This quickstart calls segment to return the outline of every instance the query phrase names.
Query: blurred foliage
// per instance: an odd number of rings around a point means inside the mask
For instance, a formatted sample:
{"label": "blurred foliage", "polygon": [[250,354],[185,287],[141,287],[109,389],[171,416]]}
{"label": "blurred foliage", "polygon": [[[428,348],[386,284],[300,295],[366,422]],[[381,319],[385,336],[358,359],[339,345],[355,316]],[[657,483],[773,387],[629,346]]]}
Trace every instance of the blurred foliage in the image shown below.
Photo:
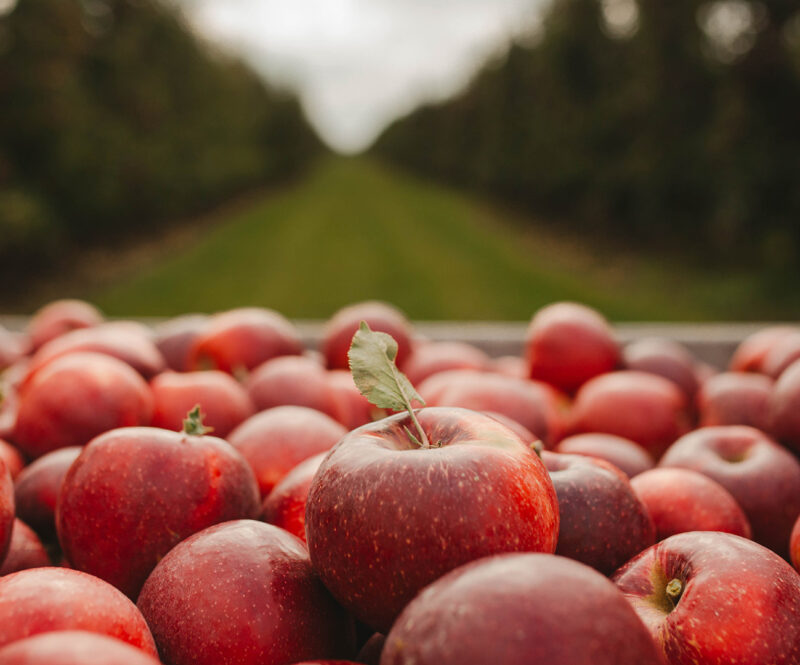
{"label": "blurred foliage", "polygon": [[800,7],[795,0],[721,0],[554,0],[541,25],[523,45],[515,45],[504,61],[489,66],[459,98],[437,106],[426,107],[395,123],[378,142],[376,152],[421,172],[507,198],[592,237],[622,239],[641,246],[668,247],[720,264],[745,261],[754,266],[772,266],[776,273],[796,275],[800,264]]}
{"label": "blurred foliage", "polygon": [[294,99],[265,87],[252,71],[205,45],[190,31],[177,11],[155,0],[21,0],[11,12],[0,17],[0,261],[4,272],[30,269],[54,256],[60,240],[83,243],[111,241],[210,206],[245,188],[286,178],[301,168],[320,147]]}

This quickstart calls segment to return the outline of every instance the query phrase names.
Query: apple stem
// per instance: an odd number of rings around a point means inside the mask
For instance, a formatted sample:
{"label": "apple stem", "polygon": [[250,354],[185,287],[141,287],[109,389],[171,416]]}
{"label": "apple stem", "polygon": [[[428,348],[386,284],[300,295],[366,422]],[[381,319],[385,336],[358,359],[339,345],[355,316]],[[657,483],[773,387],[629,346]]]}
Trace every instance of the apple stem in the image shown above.
{"label": "apple stem", "polygon": [[186,418],[183,422],[183,432],[188,435],[198,436],[202,436],[213,431],[213,427],[206,427],[202,421],[204,416],[201,412],[199,403],[193,409],[189,411]]}
{"label": "apple stem", "polygon": [[675,607],[680,599],[684,589],[683,583],[678,578],[674,578],[667,583],[665,590],[667,596],[674,606]]}

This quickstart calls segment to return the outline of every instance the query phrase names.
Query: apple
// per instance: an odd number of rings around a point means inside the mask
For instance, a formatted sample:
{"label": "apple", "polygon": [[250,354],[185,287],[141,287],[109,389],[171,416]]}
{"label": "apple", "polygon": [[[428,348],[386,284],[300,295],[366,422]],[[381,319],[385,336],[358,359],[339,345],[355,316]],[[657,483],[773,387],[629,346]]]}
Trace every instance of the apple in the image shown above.
{"label": "apple", "polygon": [[145,583],[137,604],[152,630],[162,658],[171,665],[218,665],[224,663],[255,665],[290,663],[317,658],[346,658],[355,651],[355,635],[351,619],[333,600],[312,569],[307,550],[300,540],[275,526],[250,520],[236,520],[205,529],[180,543],[161,560]]}
{"label": "apple", "polygon": [[599,433],[585,433],[567,437],[561,440],[555,450],[559,453],[584,455],[605,460],[624,472],[630,478],[655,466],[655,462],[650,454],[637,444],[627,439],[615,435]]}
{"label": "apple", "polygon": [[185,372],[190,371],[189,358],[191,348],[198,336],[206,330],[210,317],[203,314],[189,314],[170,319],[155,326],[153,333],[154,342],[164,358],[168,369],[178,372]]}
{"label": "apple", "polygon": [[27,333],[31,340],[34,351],[53,339],[73,330],[98,326],[104,322],[103,315],[95,306],[85,301],[70,299],[52,301],[33,314],[27,326]]}
{"label": "apple", "polygon": [[645,627],[622,595],[608,579],[589,567],[566,558],[547,554],[525,553],[490,557],[459,567],[425,588],[406,608],[388,634],[380,663],[384,665],[482,665],[488,663],[508,665],[659,665],[663,662],[658,649]]}
{"label": "apple", "polygon": [[354,429],[386,415],[385,411],[373,406],[358,390],[349,371],[341,369],[342,370],[328,370],[327,379],[337,405],[337,415],[335,419],[343,425],[347,431]]}
{"label": "apple", "polygon": [[308,493],[313,478],[326,455],[327,451],[307,459],[299,464],[277,483],[267,496],[263,503],[261,516],[263,521],[280,527],[306,542],[305,525],[305,516]]}
{"label": "apple", "polygon": [[242,518],[256,517],[261,509],[255,476],[246,461],[224,440],[204,434],[195,412],[189,416],[184,433],[146,427],[116,429],[97,437],[87,444],[66,475],[58,499],[56,514],[58,536],[64,553],[72,566],[106,580],[135,600],[144,581],[161,558],[178,543],[190,535],[216,523]]}
{"label": "apple", "polygon": [[415,346],[413,355],[403,364],[403,371],[413,384],[419,384],[430,376],[439,372],[456,369],[469,369],[481,371],[488,370],[491,365],[491,360],[485,352],[473,345],[461,342],[448,341],[419,343]]}
{"label": "apple", "polygon": [[45,344],[32,356],[23,387],[44,367],[54,360],[63,356],[79,352],[101,353],[118,359],[127,364],[148,380],[165,369],[166,365],[163,357],[153,342],[151,331],[141,324],[129,321],[119,321],[75,330],[65,333]]}
{"label": "apple", "polygon": [[114,428],[150,423],[153,406],[152,394],[145,380],[125,363],[113,357],[99,353],[75,352],[54,359],[35,373],[20,391],[18,411],[12,440],[23,453],[33,458],[63,447],[83,445],[97,435]]}
{"label": "apple", "polygon": [[489,411],[501,414],[517,422],[531,432],[547,446],[552,447],[561,438],[565,425],[561,412],[561,395],[550,386],[538,381],[473,370],[452,370],[432,375],[419,386],[419,393],[429,406],[447,406],[458,407],[479,411]]}
{"label": "apple", "polygon": [[643,338],[628,344],[624,349],[622,355],[624,365],[627,369],[646,372],[661,376],[673,382],[682,390],[689,400],[693,400],[699,385],[693,356],[684,346],[671,340],[659,338]]}
{"label": "apple", "polygon": [[178,431],[182,428],[185,416],[194,406],[199,404],[207,427],[211,429],[216,436],[224,438],[239,424],[254,414],[256,410],[246,390],[230,375],[217,370],[182,373],[169,371],[159,374],[150,383],[154,404],[153,416],[150,424],[154,427]]}
{"label": "apple", "polygon": [[335,597],[360,620],[379,632],[385,632],[402,609],[420,589],[453,568],[477,558],[505,551],[555,551],[558,528],[558,507],[554,488],[541,461],[513,432],[489,416],[459,408],[429,407],[417,411],[418,434],[431,443],[427,448],[415,442],[410,431],[417,426],[407,412],[362,427],[346,435],[326,457],[311,484],[306,507],[306,534],[313,566]]}
{"label": "apple", "polygon": [[316,360],[305,356],[284,356],[269,360],[258,367],[250,374],[245,384],[249,395],[259,411],[285,405],[296,405],[315,409],[324,413],[333,418],[338,418],[340,405],[336,395],[329,382],[327,370]]}
{"label": "apple", "polygon": [[800,576],[776,554],[753,542],[735,535],[718,532],[690,532],[675,535],[653,546],[633,559],[617,572],[613,579],[663,650],[670,665],[727,665],[735,663],[782,665],[794,665],[800,661]]}
{"label": "apple", "polygon": [[788,556],[789,537],[792,527],[800,512],[800,462],[787,450],[756,429],[744,426],[719,426],[699,429],[684,436],[670,448],[659,463],[661,467],[674,467],[691,469],[704,474],[721,484],[737,501],[750,521],[754,540],[783,556]]}
{"label": "apple", "polygon": [[617,435],[636,442],[656,458],[673,442],[690,429],[686,396],[673,382],[656,375],[639,371],[625,370],[605,374],[594,378],[583,385],[576,395],[571,416],[571,433],[600,432]]}
{"label": "apple", "polygon": [[197,370],[217,369],[232,374],[251,370],[272,358],[283,355],[300,355],[303,349],[294,325],[278,312],[263,308],[240,308],[217,314],[212,317],[207,326],[195,339],[190,349],[188,362],[190,369]]}
{"label": "apple", "polygon": [[529,377],[546,382],[568,393],[574,392],[589,379],[615,369],[620,361],[619,350],[612,331],[605,318],[595,310],[577,303],[561,302],[544,307],[534,315],[526,332],[524,344]]}
{"label": "apple", "polygon": [[793,527],[790,537],[790,559],[795,568],[800,572],[800,516],[799,516]]}
{"label": "apple", "polygon": [[11,439],[16,421],[18,408],[18,398],[17,389],[5,382],[9,369],[0,376],[1,381],[0,384],[0,414],[0,438],[5,439]]}
{"label": "apple", "polygon": [[356,658],[356,662],[366,665],[380,665],[380,660],[385,643],[386,636],[380,633],[374,633],[364,644],[361,648]]}
{"label": "apple", "polygon": [[580,561],[606,575],[613,573],[618,567],[655,542],[655,527],[646,507],[637,496],[624,473],[606,461],[579,455],[559,454],[544,450],[540,456],[549,473],[558,498],[560,522],[556,554]]}
{"label": "apple", "polygon": [[763,364],[766,356],[771,348],[783,337],[797,330],[793,326],[781,325],[763,328],[752,334],[742,341],[736,349],[731,359],[729,370],[737,372],[747,372],[764,373]]}
{"label": "apple", "polygon": [[675,534],[690,531],[720,531],[750,538],[752,533],[749,522],[742,509],[732,495],[720,484],[699,472],[681,468],[659,468],[645,471],[630,481],[634,491],[646,507],[656,527],[656,540],[662,540]]}
{"label": "apple", "polygon": [[775,384],[769,402],[769,413],[770,431],[780,441],[797,453],[800,452],[800,361],[796,361],[786,369]]}
{"label": "apple", "polygon": [[361,321],[366,321],[372,329],[391,335],[396,341],[398,345],[397,365],[402,368],[407,358],[411,356],[413,341],[413,332],[410,324],[403,313],[395,307],[386,303],[375,301],[366,301],[345,307],[336,312],[327,322],[322,333],[320,347],[329,369],[345,369],[349,367],[347,354],[354,334],[357,330]]}
{"label": "apple", "polygon": [[528,378],[528,369],[527,364],[524,358],[516,356],[500,356],[492,360],[490,369],[495,372],[501,374],[518,378]]}
{"label": "apple", "polygon": [[228,441],[247,461],[255,474],[262,498],[266,497],[278,482],[301,462],[317,454],[330,450],[347,432],[343,426],[322,412],[304,406],[280,406],[256,414],[237,427],[228,437]]}
{"label": "apple", "polygon": [[0,325],[0,372],[13,365],[25,356],[29,349],[30,344],[26,337],[19,333],[9,331]]}
{"label": "apple", "polygon": [[157,657],[157,651],[150,631],[142,615],[133,603],[110,584],[85,573],[64,568],[44,567],[20,571],[0,578],[0,647],[36,634],[64,630],[84,630],[115,637],[136,647],[148,654]]}
{"label": "apple", "polygon": [[15,496],[17,516],[35,531],[42,540],[48,544],[57,543],[55,520],[56,503],[66,473],[83,449],[79,446],[71,446],[48,453],[34,461],[22,471],[15,484]]}
{"label": "apple", "polygon": [[765,375],[743,372],[725,372],[712,377],[703,384],[697,396],[700,426],[741,425],[748,425],[768,432],[770,422],[769,413],[769,404],[773,389],[773,380]]}
{"label": "apple", "polygon": [[14,519],[9,552],[0,566],[0,577],[25,569],[50,566],[51,561],[41,541],[32,529],[18,519]]}
{"label": "apple", "polygon": [[4,461],[0,458],[0,564],[2,563],[10,547],[13,525],[15,517],[15,511],[14,490],[13,481]]}
{"label": "apple", "polygon": [[12,479],[16,479],[19,474],[25,466],[24,460],[19,450],[11,444],[0,438],[0,458],[5,464],[11,475]]}
{"label": "apple", "polygon": [[788,367],[796,361],[800,359],[800,328],[780,336],[771,346],[764,357],[762,368],[764,373],[776,380],[777,380]]}
{"label": "apple", "polygon": [[118,639],[94,633],[76,631],[57,631],[40,634],[15,642],[0,649],[0,661],[5,665],[159,665],[160,661],[138,649],[133,647]]}

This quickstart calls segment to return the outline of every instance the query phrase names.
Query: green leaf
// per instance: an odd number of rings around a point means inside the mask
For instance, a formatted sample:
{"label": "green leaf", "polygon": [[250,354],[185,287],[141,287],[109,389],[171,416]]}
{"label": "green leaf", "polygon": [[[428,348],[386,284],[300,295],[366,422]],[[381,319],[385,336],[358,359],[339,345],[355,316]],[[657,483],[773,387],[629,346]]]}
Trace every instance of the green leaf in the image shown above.
{"label": "green leaf", "polygon": [[395,364],[398,348],[396,341],[388,334],[372,331],[366,322],[362,321],[358,330],[354,336],[348,354],[349,363],[354,381],[360,392],[375,406],[399,411],[409,408],[411,400],[417,400],[423,407],[425,403],[406,376],[398,370]]}

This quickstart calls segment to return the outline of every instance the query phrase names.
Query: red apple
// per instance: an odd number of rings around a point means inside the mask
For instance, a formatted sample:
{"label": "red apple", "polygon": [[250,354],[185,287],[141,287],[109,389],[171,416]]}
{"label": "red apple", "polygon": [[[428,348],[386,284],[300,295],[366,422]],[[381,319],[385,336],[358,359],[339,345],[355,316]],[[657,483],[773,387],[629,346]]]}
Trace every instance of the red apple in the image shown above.
{"label": "red apple", "polygon": [[5,382],[7,375],[10,370],[6,370],[0,378],[3,382],[0,382],[0,410],[0,438],[7,439],[11,439],[16,421],[18,408],[18,400],[17,389]]}
{"label": "red apple", "polygon": [[697,396],[700,426],[739,425],[747,425],[767,432],[769,425],[769,403],[773,388],[773,381],[768,377],[760,374],[741,372],[724,372],[709,379],[702,386]]}
{"label": "red apple", "polygon": [[359,391],[355,385],[351,373],[347,370],[329,370],[327,376],[328,382],[337,404],[337,415],[335,419],[343,425],[347,431],[354,429],[386,415],[384,411],[373,406]]}
{"label": "red apple", "polygon": [[491,364],[491,371],[501,374],[518,378],[528,378],[528,369],[527,364],[524,358],[516,356],[503,356],[495,358]]}
{"label": "red apple", "polygon": [[612,331],[604,317],[595,310],[576,303],[560,302],[540,309],[532,319],[525,336],[525,354],[529,377],[546,382],[566,392],[573,392],[592,377],[614,370],[620,361],[619,350]]}
{"label": "red apple", "polygon": [[416,345],[413,354],[404,364],[403,371],[412,384],[418,385],[428,377],[439,372],[456,369],[489,370],[491,362],[489,356],[479,348],[467,343],[443,341],[444,342],[428,342]]}
{"label": "red apple", "polygon": [[163,659],[172,665],[219,665],[223,663],[254,665],[289,663],[317,658],[347,658],[355,649],[352,621],[330,596],[313,571],[306,548],[300,540],[275,526],[249,520],[238,520],[208,528],[179,544],[162,559],[145,583],[137,603],[152,630]]}
{"label": "red apple", "polygon": [[671,340],[658,338],[644,338],[628,344],[623,351],[623,363],[626,369],[647,372],[661,376],[673,382],[682,390],[689,400],[693,400],[698,388],[698,379],[695,367],[695,361],[690,352],[682,345]]}
{"label": "red apple", "polygon": [[707,476],[695,471],[679,468],[658,468],[641,473],[630,482],[634,491],[647,508],[656,528],[656,540],[662,540],[675,534],[691,531],[722,531],[747,538],[751,538],[751,527],[742,509],[732,495],[721,485]]}
{"label": "red apple", "polygon": [[207,315],[197,314],[190,314],[170,319],[156,326],[154,330],[154,342],[164,358],[168,368],[178,372],[185,372],[190,371],[189,358],[192,346],[199,335],[205,331],[210,319]]}
{"label": "red apple", "polygon": [[765,357],[774,344],[784,336],[797,330],[790,326],[783,325],[764,328],[749,336],[738,346],[733,355],[730,363],[729,370],[737,372],[747,372],[764,373],[763,365]]}
{"label": "red apple", "polygon": [[764,373],[776,380],[777,380],[788,367],[796,361],[800,359],[800,329],[796,329],[788,333],[779,337],[771,346],[764,357],[762,368]]}
{"label": "red apple", "polygon": [[20,640],[0,649],[0,661],[5,665],[159,665],[160,661],[138,649],[133,647],[118,639],[84,631],[54,631]]}
{"label": "red apple", "polygon": [[350,305],[339,310],[328,320],[323,331],[320,346],[328,367],[332,369],[348,369],[349,365],[347,356],[351,341],[361,321],[366,321],[372,330],[386,333],[392,336],[398,345],[397,364],[401,369],[412,350],[412,327],[403,313],[395,307],[386,303],[374,301],[368,301]]}
{"label": "red apple", "polygon": [[262,498],[266,497],[277,483],[301,462],[317,454],[330,450],[347,432],[344,427],[322,412],[302,406],[281,406],[258,413],[243,423],[230,434],[228,440],[246,459],[256,476]]}
{"label": "red apple", "polygon": [[40,370],[57,358],[79,352],[87,352],[104,354],[115,358],[129,365],[146,379],[151,378],[165,369],[166,365],[163,357],[154,344],[151,331],[141,324],[128,321],[121,321],[76,330],[63,334],[42,346],[32,357],[23,386],[30,382]]}
{"label": "red apple", "polygon": [[571,436],[563,439],[555,449],[558,453],[583,455],[603,459],[621,470],[630,478],[653,467],[655,463],[651,455],[637,444],[627,439],[613,435],[600,433],[586,433]]}
{"label": "red apple", "polygon": [[59,448],[82,445],[99,434],[117,427],[132,426],[150,423],[153,407],[152,396],[148,385],[130,366],[115,358],[104,354],[76,352],[54,359],[34,374],[21,390],[13,441],[23,453],[34,458]]}
{"label": "red apple", "polygon": [[57,542],[55,519],[56,502],[67,472],[82,450],[81,446],[73,446],[50,452],[34,461],[22,471],[15,484],[15,495],[17,516],[35,531],[42,540],[48,544]]}
{"label": "red apple", "polygon": [[189,368],[196,370],[217,369],[231,374],[251,370],[270,359],[282,355],[298,355],[302,353],[302,346],[295,328],[287,319],[277,312],[262,308],[241,308],[214,315],[208,323],[207,328],[196,337],[189,353]]}
{"label": "red apple", "polygon": [[103,634],[120,639],[153,656],[157,656],[153,638],[144,619],[133,603],[114,587],[95,577],[78,571],[62,568],[44,567],[20,571],[0,578],[0,647],[36,634],[64,630],[84,630]]}
{"label": "red apple", "polygon": [[784,371],[774,386],[769,403],[769,413],[770,431],[776,438],[796,452],[800,452],[800,361],[797,361]]}
{"label": "red apple", "polygon": [[11,475],[12,479],[17,479],[16,478],[25,466],[25,463],[20,452],[12,445],[6,441],[0,439],[0,458],[5,464]]}
{"label": "red apple", "polygon": [[0,458],[0,564],[2,563],[7,553],[10,546],[15,514],[14,490],[13,481],[4,461]]}
{"label": "red apple", "polygon": [[358,654],[356,661],[365,665],[380,665],[380,660],[385,643],[386,636],[380,633],[374,633],[363,645]]}
{"label": "red apple", "polygon": [[280,527],[306,542],[305,525],[305,516],[308,493],[312,481],[327,452],[323,452],[303,461],[293,469],[279,482],[275,486],[264,501],[262,509],[262,520]]}
{"label": "red apple", "polygon": [[489,663],[508,665],[659,665],[663,662],[657,648],[644,626],[625,599],[609,580],[587,566],[565,558],[546,554],[508,554],[483,559],[458,568],[427,587],[406,608],[388,634],[380,663],[384,665],[483,665]]}
{"label": "red apple", "polygon": [[18,519],[14,520],[9,551],[0,567],[0,577],[23,570],[51,565],[50,559],[41,541],[32,529]]}
{"label": "red apple", "polygon": [[561,413],[561,396],[547,384],[527,379],[519,379],[503,375],[472,370],[452,370],[432,375],[418,387],[419,393],[429,406],[453,406],[479,411],[489,411],[499,413],[519,423],[531,432],[547,446],[553,447],[561,437],[565,426]]}
{"label": "red apple", "polygon": [[690,532],[672,536],[640,554],[616,573],[614,580],[662,648],[668,662],[674,665],[729,665],[735,663],[747,664],[794,665],[800,661],[800,576],[782,559],[762,546],[741,537],[721,532]]}
{"label": "red apple", "polygon": [[795,568],[800,571],[800,517],[797,519],[790,535],[790,559]]}
{"label": "red apple", "polygon": [[554,551],[558,529],[558,508],[554,488],[540,459],[510,430],[490,417],[464,409],[431,407],[416,411],[419,422],[432,446],[424,449],[408,436],[414,425],[409,414],[398,414],[348,433],[324,460],[310,487],[306,511],[306,533],[313,565],[335,597],[359,619],[381,633],[387,630],[401,610],[422,587],[459,565],[482,556],[509,551]]}
{"label": "red apple", "polygon": [[674,383],[662,377],[647,373],[634,371],[618,371],[599,376],[585,383],[577,394],[573,405],[571,429],[573,433],[600,432],[617,435],[638,443],[656,458],[676,439],[690,429],[686,398]]}
{"label": "red apple", "polygon": [[113,430],[91,441],[70,468],[63,482],[58,500],[56,518],[59,540],[65,555],[74,567],[106,580],[132,598],[136,597],[143,583],[158,561],[175,545],[190,535],[216,523],[259,515],[260,505],[255,477],[245,460],[225,441],[216,437],[140,427]]}
{"label": "red apple", "polygon": [[556,554],[580,561],[607,575],[615,571],[619,566],[655,542],[655,528],[646,507],[636,495],[626,477],[620,470],[603,460],[576,455],[560,454],[544,451],[541,457],[549,473],[558,498],[560,522]]}
{"label": "red apple", "polygon": [[669,449],[660,462],[660,466],[686,468],[705,474],[726,488],[740,505],[751,524],[754,540],[783,556],[788,556],[788,546],[791,529],[800,512],[800,462],[785,449],[758,430],[744,426],[705,427],[690,433],[680,439]]}
{"label": "red apple", "polygon": [[246,382],[247,392],[259,411],[286,405],[295,405],[316,409],[335,419],[339,414],[339,402],[329,382],[327,370],[316,360],[303,356],[285,356],[272,359],[261,365],[252,372]]}
{"label": "red apple", "polygon": [[185,416],[194,406],[199,404],[206,424],[216,436],[224,438],[237,426],[255,413],[255,408],[246,391],[237,381],[228,374],[214,370],[183,373],[165,372],[154,378],[150,384],[154,400],[152,426],[176,431],[182,429]]}
{"label": "red apple", "polygon": [[32,317],[28,325],[27,331],[34,349],[37,349],[53,339],[73,330],[92,327],[102,324],[104,319],[98,309],[89,303],[79,300],[57,300],[46,305],[37,311]]}

